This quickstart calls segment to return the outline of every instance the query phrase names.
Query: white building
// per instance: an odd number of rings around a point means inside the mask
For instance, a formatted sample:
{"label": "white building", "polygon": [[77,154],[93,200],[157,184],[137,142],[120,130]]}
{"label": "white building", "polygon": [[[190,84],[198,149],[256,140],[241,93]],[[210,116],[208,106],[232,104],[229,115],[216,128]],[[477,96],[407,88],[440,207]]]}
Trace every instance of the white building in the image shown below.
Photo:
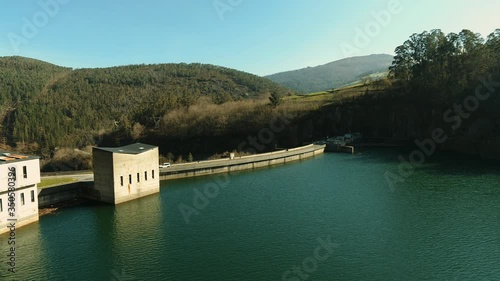
{"label": "white building", "polygon": [[135,143],[127,146],[112,148],[104,148],[94,147],[93,152],[94,188],[97,192],[96,199],[100,201],[113,204],[117,204],[132,200],[159,192],[160,183],[159,166],[159,152],[158,147],[139,143]]}
{"label": "white building", "polygon": [[[39,217],[38,212],[38,199],[37,184],[40,183],[40,166],[38,157],[17,154],[0,151],[0,234],[9,231],[9,225],[14,222],[17,229],[30,223],[38,221]],[[9,206],[9,202],[14,202],[14,209],[9,209],[13,206]]]}

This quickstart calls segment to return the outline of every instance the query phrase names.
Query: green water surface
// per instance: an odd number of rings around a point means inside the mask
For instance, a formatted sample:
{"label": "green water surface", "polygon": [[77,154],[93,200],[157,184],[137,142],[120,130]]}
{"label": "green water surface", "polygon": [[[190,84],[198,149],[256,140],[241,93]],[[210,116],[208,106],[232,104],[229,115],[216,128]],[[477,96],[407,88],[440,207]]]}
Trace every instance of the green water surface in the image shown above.
{"label": "green water surface", "polygon": [[[381,150],[371,149],[355,155],[329,154],[288,165],[230,175],[163,182],[160,194],[115,206],[101,205],[88,205],[65,209],[56,214],[41,217],[39,222],[18,230],[16,234],[16,275],[7,271],[7,236],[1,236],[1,280],[274,280],[500,280],[500,163],[443,155],[434,156],[405,181],[398,183],[391,190],[384,176],[387,171],[398,173],[398,154],[408,155],[408,151]],[[180,209],[192,211],[188,224]],[[331,249],[325,250],[319,241],[329,241]],[[206,189],[210,198],[198,196]],[[314,255],[319,246],[320,260]]]}

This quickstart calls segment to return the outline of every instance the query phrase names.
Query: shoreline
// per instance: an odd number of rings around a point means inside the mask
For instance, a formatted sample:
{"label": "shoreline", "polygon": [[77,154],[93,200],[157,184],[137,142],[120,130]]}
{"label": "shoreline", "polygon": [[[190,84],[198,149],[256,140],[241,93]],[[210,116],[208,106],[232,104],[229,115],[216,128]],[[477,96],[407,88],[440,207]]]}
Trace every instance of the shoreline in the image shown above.
{"label": "shoreline", "polygon": [[53,204],[47,207],[39,207],[39,217],[50,215],[54,215],[58,211],[61,209],[65,209],[82,205],[88,202],[86,201],[88,200],[79,198],[69,201],[67,201]]}

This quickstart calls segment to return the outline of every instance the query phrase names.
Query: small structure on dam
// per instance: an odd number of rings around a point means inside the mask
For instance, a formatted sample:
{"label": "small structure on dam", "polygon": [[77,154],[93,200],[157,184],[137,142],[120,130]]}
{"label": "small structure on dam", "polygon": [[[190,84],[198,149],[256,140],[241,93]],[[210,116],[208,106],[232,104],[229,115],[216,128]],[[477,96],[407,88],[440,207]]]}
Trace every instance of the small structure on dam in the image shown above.
{"label": "small structure on dam", "polygon": [[[38,205],[38,199],[37,184],[40,183],[40,169],[39,158],[34,156],[23,155],[0,151],[0,234],[11,231],[15,231],[15,229],[39,220]],[[16,225],[13,228],[11,224]]]}
{"label": "small structure on dam", "polygon": [[106,203],[117,204],[132,200],[159,192],[160,183],[159,166],[159,152],[158,147],[140,143],[137,143],[125,146],[113,148],[99,147],[93,147],[94,189],[96,192],[95,199]]}

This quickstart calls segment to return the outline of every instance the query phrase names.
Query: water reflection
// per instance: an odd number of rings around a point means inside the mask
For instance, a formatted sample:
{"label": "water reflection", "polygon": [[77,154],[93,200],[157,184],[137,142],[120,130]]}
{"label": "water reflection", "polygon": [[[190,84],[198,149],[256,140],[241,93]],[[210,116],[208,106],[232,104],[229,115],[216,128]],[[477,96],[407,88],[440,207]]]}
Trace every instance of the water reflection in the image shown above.
{"label": "water reflection", "polygon": [[[489,172],[484,174],[464,172],[468,169],[477,171],[490,169],[490,165],[450,159],[437,163],[427,163],[393,191],[388,188],[383,174],[388,170],[397,170],[399,152],[373,150],[360,155],[330,154],[284,166],[232,175],[228,186],[187,224],[178,210],[179,203],[192,204],[195,188],[201,189],[214,180],[210,177],[164,182],[160,193],[116,206],[104,205],[89,205],[65,209],[57,214],[41,218],[40,222],[19,230],[20,249],[19,255],[21,275],[15,275],[20,280],[115,280],[135,278],[134,280],[279,280],[283,272],[310,256],[318,237],[332,236],[332,240],[341,245],[330,258],[322,264],[309,280],[371,280],[450,280],[456,277],[460,280],[494,280],[500,273],[497,263],[500,252],[500,174]],[[434,166],[448,167],[445,174]],[[1,280],[5,279],[5,272],[0,272]]]}
{"label": "water reflection", "polygon": [[[42,279],[48,278],[48,271],[51,270],[44,266],[46,258],[46,250],[43,243],[41,228],[39,223],[36,222],[16,230],[15,245],[8,245],[7,241],[8,235],[2,235],[1,246],[2,267],[0,273],[1,280],[14,280],[20,277],[31,275],[38,276]],[[15,247],[16,261],[16,274],[12,274],[7,271],[8,265],[6,265],[7,258],[6,256],[9,252],[9,248],[13,246]]]}

